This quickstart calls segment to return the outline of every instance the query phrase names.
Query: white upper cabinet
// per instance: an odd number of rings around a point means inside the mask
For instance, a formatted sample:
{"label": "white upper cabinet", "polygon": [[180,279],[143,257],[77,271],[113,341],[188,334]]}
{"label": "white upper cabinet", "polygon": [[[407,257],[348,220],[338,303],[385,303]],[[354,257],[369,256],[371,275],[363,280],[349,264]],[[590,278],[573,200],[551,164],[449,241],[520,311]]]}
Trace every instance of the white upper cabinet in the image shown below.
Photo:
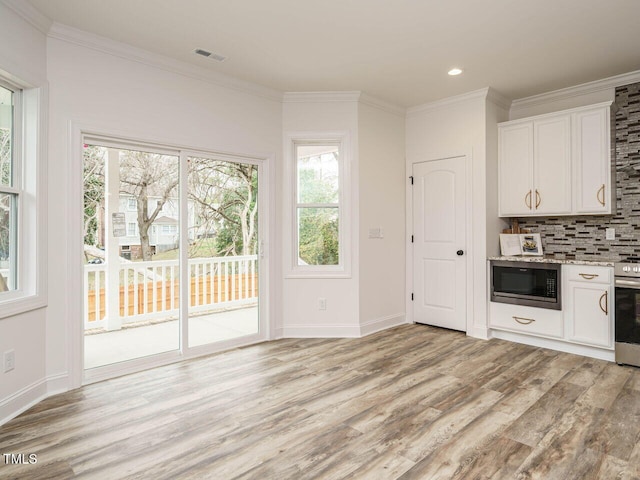
{"label": "white upper cabinet", "polygon": [[504,158],[508,157],[509,161],[500,162],[499,175],[499,193],[501,214],[508,215],[520,214],[524,211],[530,212],[532,207],[533,167],[533,128],[532,124],[528,123],[506,126],[500,130],[500,139],[499,150]]}
{"label": "white upper cabinet", "polygon": [[611,213],[611,195],[610,102],[602,104],[507,122],[499,124],[499,216],[538,216]]}
{"label": "white upper cabinet", "polygon": [[589,110],[573,113],[573,128],[574,148],[576,156],[575,171],[576,213],[585,214],[594,214],[611,213],[615,190],[611,188],[611,170],[610,151],[611,147],[610,134],[610,108],[595,108]]}
{"label": "white upper cabinet", "polygon": [[572,210],[572,201],[571,188],[567,188],[571,183],[571,153],[570,130],[571,125],[570,118],[566,116],[562,116],[533,121],[534,137],[533,149],[534,163],[534,176],[532,213],[540,215],[570,214]]}

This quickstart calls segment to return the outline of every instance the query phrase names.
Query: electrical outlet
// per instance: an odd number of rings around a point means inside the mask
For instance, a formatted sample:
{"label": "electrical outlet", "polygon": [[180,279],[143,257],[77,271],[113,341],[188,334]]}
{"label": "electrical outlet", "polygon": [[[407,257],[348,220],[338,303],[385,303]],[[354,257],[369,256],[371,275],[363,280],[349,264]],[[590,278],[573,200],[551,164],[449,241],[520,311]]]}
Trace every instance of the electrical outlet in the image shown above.
{"label": "electrical outlet", "polygon": [[615,240],[615,228],[606,228],[605,232],[605,236],[606,240]]}
{"label": "electrical outlet", "polygon": [[326,298],[324,298],[320,297],[322,298],[318,298],[318,309],[321,310],[326,310]]}
{"label": "electrical outlet", "polygon": [[6,373],[14,369],[15,367],[15,351],[13,350],[9,350],[4,353],[4,373]]}

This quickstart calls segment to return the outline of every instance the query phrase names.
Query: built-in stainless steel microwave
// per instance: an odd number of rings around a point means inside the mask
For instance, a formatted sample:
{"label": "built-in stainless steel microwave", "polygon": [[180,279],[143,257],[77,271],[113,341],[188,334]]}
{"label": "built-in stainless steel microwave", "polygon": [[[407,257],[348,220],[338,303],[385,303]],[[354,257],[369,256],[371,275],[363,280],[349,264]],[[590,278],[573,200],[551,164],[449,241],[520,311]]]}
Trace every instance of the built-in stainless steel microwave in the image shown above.
{"label": "built-in stainless steel microwave", "polygon": [[491,274],[491,301],[495,302],[529,306],[552,309],[561,310],[561,264],[518,261],[491,260],[490,264]]}

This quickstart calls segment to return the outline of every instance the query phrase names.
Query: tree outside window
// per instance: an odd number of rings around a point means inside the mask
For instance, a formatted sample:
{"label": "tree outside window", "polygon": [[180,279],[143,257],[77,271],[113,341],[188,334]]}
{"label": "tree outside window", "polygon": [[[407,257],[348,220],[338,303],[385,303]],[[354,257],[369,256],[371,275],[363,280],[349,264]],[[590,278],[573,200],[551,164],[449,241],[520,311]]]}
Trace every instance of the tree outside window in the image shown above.
{"label": "tree outside window", "polygon": [[14,92],[0,85],[0,292],[17,289],[17,229],[18,210],[20,192],[19,185],[14,169],[16,152],[15,146],[14,113]]}
{"label": "tree outside window", "polygon": [[339,144],[297,144],[295,149],[296,153],[296,212],[298,265],[321,265],[334,266],[340,264],[339,228],[340,224],[340,177]]}

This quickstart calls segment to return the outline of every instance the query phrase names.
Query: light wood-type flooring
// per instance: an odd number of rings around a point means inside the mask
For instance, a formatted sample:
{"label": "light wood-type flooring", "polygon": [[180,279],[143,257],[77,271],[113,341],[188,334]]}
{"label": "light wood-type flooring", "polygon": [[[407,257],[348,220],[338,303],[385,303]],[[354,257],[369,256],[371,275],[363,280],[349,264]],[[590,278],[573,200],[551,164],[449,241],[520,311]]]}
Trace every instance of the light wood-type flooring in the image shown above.
{"label": "light wood-type flooring", "polygon": [[419,325],[404,325],[360,339],[286,339],[238,349],[95,384],[45,400],[0,428],[0,453],[38,454],[36,465],[5,465],[0,455],[0,479],[85,478],[107,480],[126,478],[155,479],[452,479],[534,478],[543,479],[640,479],[640,369],[498,340],[480,341],[455,332]]}

